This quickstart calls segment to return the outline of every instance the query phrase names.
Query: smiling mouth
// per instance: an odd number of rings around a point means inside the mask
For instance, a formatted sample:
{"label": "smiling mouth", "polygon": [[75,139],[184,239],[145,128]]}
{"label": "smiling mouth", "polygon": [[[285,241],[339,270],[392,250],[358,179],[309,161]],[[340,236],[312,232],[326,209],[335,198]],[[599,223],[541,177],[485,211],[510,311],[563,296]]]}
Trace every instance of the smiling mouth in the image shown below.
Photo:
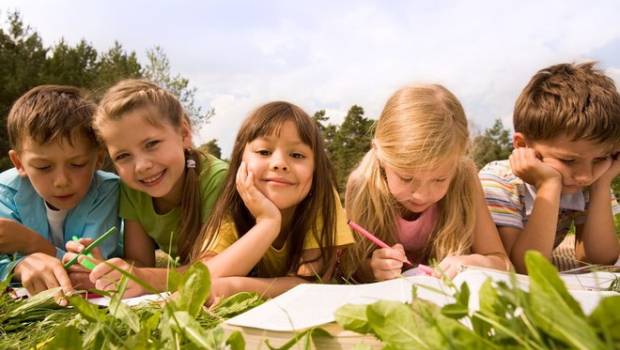
{"label": "smiling mouth", "polygon": [[264,181],[271,184],[278,185],[294,185],[294,183],[283,179],[265,179]]}
{"label": "smiling mouth", "polygon": [[139,182],[143,184],[148,186],[156,184],[163,176],[166,171],[166,170],[163,171],[153,176],[139,180]]}

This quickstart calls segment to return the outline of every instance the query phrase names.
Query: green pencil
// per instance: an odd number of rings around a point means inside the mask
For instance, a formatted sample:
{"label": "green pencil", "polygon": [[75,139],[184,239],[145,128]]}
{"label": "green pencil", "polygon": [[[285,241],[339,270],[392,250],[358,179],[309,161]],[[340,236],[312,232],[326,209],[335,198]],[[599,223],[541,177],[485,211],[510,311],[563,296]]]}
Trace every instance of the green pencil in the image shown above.
{"label": "green pencil", "polygon": [[100,236],[90,244],[79,254],[63,265],[66,270],[77,262],[80,255],[86,255],[88,254],[101,243],[109,237],[116,229],[115,225],[114,226]]}

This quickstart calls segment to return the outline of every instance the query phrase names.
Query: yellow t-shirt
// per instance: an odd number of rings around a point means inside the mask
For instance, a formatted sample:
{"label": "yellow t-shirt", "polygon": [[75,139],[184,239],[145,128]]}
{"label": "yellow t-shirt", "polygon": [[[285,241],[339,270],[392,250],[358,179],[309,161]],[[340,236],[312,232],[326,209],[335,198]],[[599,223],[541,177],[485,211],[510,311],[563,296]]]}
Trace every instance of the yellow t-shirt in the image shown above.
{"label": "yellow t-shirt", "polygon": [[[286,266],[287,258],[290,249],[289,244],[288,238],[280,250],[270,246],[262,258],[257,265],[257,272],[259,277],[275,277],[284,276],[287,272],[289,268]],[[218,254],[234,243],[239,237],[237,230],[231,217],[223,220],[219,231],[213,241],[207,249],[207,251]],[[338,201],[336,208],[336,246],[344,246],[355,242],[351,231],[347,224],[347,219],[344,210]],[[304,241],[304,250],[319,248],[319,244],[309,230],[306,234]]]}

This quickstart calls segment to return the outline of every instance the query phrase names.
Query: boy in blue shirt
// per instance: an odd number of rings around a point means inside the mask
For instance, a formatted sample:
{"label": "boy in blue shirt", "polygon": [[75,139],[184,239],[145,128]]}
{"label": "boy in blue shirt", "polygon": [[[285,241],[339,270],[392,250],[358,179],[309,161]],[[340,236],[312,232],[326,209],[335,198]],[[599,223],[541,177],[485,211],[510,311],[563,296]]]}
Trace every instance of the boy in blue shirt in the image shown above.
{"label": "boy in blue shirt", "polygon": [[[15,168],[0,173],[0,281],[10,274],[33,294],[52,288],[60,286],[64,293],[70,293],[74,287],[87,287],[87,273],[80,273],[80,267],[70,269],[73,273],[68,274],[60,260],[65,253],[65,244],[75,236],[82,238],[95,238],[114,225],[119,229],[121,224],[118,214],[118,176],[97,170],[104,156],[91,124],[96,105],[84,97],[78,88],[68,86],[42,85],[32,89],[19,98],[13,106],[7,119],[7,128],[11,149],[8,154]],[[120,251],[120,235],[116,234],[100,245],[100,252],[105,257],[117,256]]]}

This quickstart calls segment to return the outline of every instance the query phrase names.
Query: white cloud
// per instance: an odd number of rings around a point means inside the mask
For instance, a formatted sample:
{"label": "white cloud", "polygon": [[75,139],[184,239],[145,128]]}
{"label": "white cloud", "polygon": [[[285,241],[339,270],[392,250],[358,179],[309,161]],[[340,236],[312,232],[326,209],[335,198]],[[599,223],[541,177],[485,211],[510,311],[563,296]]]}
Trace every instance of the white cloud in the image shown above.
{"label": "white cloud", "polygon": [[[198,101],[216,108],[216,115],[210,125],[200,132],[201,142],[217,137],[225,155],[230,152],[235,133],[244,117],[258,105],[274,99],[284,99],[297,104],[310,113],[323,108],[339,123],[352,104],[362,105],[368,116],[377,117],[389,95],[400,86],[415,82],[439,82],[452,90],[461,100],[471,121],[482,129],[491,125],[495,118],[501,118],[509,126],[514,101],[530,76],[543,67],[560,62],[580,61],[589,58],[601,60],[603,67],[611,65],[593,52],[620,38],[620,28],[617,24],[620,3],[615,1],[525,1],[363,2],[262,2],[258,5],[236,3],[225,6],[215,2],[193,3],[171,6],[165,2],[112,3],[100,2],[76,5],[72,2],[19,2],[9,0],[8,6],[23,8],[24,20],[42,33],[49,43],[64,35],[67,39],[85,37],[99,48],[109,47],[115,39],[138,52],[159,43],[168,53],[174,70],[187,77],[199,90]],[[606,70],[619,81],[618,67]],[[91,14],[69,16],[68,13],[87,13]]]}

